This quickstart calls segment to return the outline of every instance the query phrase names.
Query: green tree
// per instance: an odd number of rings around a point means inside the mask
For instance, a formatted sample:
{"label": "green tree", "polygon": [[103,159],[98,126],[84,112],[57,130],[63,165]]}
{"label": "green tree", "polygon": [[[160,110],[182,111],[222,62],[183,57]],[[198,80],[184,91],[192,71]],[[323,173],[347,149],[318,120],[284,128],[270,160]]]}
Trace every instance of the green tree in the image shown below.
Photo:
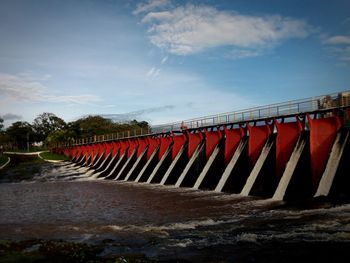
{"label": "green tree", "polygon": [[50,148],[54,147],[59,144],[61,143],[68,142],[72,142],[75,137],[76,139],[76,133],[72,130],[64,129],[66,130],[60,130],[52,132],[48,135],[45,141],[45,144]]}
{"label": "green tree", "polygon": [[33,128],[35,132],[36,137],[36,141],[44,141],[48,136],[51,132],[53,132],[64,129],[66,125],[66,124],[63,119],[62,119],[58,117],[54,114],[52,113],[48,113],[44,112],[36,117],[34,120],[33,124]]}
{"label": "green tree", "polygon": [[147,122],[144,121],[140,122],[134,120],[128,123],[116,123],[109,119],[104,118],[100,116],[87,116],[89,117],[79,119],[76,121],[68,124],[68,129],[74,131],[78,138],[90,137],[96,135],[102,135],[121,132],[129,131],[138,130],[142,129],[147,130],[149,126]]}
{"label": "green tree", "polygon": [[32,126],[27,122],[23,122],[19,121],[14,123],[11,126],[6,129],[6,133],[9,137],[13,144],[14,145],[21,149],[25,149],[27,145],[27,142],[33,141],[33,137],[34,133]]}
{"label": "green tree", "polygon": [[3,123],[4,121],[1,117],[0,120],[0,131],[1,133],[4,127]]}
{"label": "green tree", "polygon": [[5,132],[0,132],[0,145],[3,145],[3,147],[7,146],[8,147],[13,144],[11,142],[11,137]]}
{"label": "green tree", "polygon": [[79,119],[70,125],[75,128],[74,130],[78,133],[79,137],[87,137],[97,135],[101,135],[115,132],[115,125],[112,121],[112,120],[104,118],[100,116],[87,116],[89,117]]}

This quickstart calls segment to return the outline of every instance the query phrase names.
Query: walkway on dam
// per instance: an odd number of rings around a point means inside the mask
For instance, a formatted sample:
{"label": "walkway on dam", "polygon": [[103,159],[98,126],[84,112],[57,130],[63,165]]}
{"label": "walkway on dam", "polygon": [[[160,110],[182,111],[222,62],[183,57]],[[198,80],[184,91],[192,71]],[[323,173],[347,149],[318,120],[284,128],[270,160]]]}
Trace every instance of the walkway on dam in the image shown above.
{"label": "walkway on dam", "polygon": [[349,130],[350,110],[350,92],[340,93],[254,108],[248,110],[223,114],[152,127],[151,132],[136,131],[114,136],[98,136],[78,141],[74,144],[56,148],[57,152],[70,156],[72,162],[66,166],[84,172],[93,178],[156,184],[236,193],[243,195],[255,195],[278,200],[291,200],[322,196],[349,196],[349,165],[346,161],[350,156]]}

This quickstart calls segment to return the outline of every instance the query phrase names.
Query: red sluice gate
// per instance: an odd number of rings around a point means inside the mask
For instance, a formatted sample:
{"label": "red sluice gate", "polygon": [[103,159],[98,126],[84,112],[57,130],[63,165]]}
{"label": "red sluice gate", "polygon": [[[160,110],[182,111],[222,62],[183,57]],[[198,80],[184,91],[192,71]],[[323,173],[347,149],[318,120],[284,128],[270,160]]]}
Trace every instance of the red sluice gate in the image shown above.
{"label": "red sluice gate", "polygon": [[255,165],[256,162],[269,136],[272,132],[273,130],[272,125],[264,124],[266,125],[256,126],[252,126],[248,123],[247,122],[247,127],[249,132],[248,145],[248,156],[250,165]]}
{"label": "red sluice gate", "polygon": [[103,143],[98,143],[98,148],[96,158],[96,162],[104,153],[106,148],[106,144],[102,142]]}
{"label": "red sluice gate", "polygon": [[118,155],[119,149],[120,151],[121,144],[118,140],[117,142],[112,142],[111,147],[111,153],[112,157],[111,155],[112,159],[117,153]]}
{"label": "red sluice gate", "polygon": [[129,147],[129,142],[126,140],[122,140],[124,141],[120,141],[120,145],[119,156],[120,158],[124,153],[127,154],[127,150]]}
{"label": "red sluice gate", "polygon": [[91,158],[90,164],[94,164],[95,162],[98,158],[97,154],[100,152],[100,143],[96,143],[98,144],[94,144],[92,145],[91,156],[90,154]]}
{"label": "red sluice gate", "polygon": [[147,138],[149,146],[146,154],[146,158],[148,161],[151,157],[153,153],[158,146],[160,142],[160,139],[159,138],[155,138],[149,137]]}
{"label": "red sluice gate", "polygon": [[276,177],[281,178],[285,169],[286,165],[290,158],[299,137],[303,129],[303,123],[296,116],[296,121],[287,123],[282,122],[280,123],[275,119],[275,123],[277,131],[276,144]]}
{"label": "red sluice gate", "polygon": [[86,147],[86,151],[85,152],[86,158],[84,164],[85,162],[85,166],[89,165],[91,161],[92,150],[92,146],[91,145],[87,145]]}
{"label": "red sluice gate", "polygon": [[127,153],[127,158],[130,158],[135,149],[137,149],[138,145],[138,143],[137,139],[130,139],[128,140],[129,146]]}
{"label": "red sluice gate", "polygon": [[76,158],[75,162],[76,160],[77,162],[77,158],[80,158],[82,156],[84,148],[83,144],[82,146],[77,146],[74,152],[74,156],[72,156]]}
{"label": "red sluice gate", "polygon": [[108,154],[110,154],[112,150],[113,144],[112,142],[106,142],[104,145],[104,149],[103,156],[104,154],[103,159],[104,159],[106,158]]}
{"label": "red sluice gate", "polygon": [[160,146],[158,154],[158,160],[160,160],[168,148],[172,143],[173,141],[172,142],[172,138],[171,136],[168,136],[164,137],[160,137]]}
{"label": "red sluice gate", "polygon": [[148,145],[148,141],[147,138],[137,138],[138,143],[138,147],[136,155],[137,155],[137,159],[139,157]]}
{"label": "red sluice gate", "polygon": [[188,142],[188,148],[187,155],[188,153],[188,158],[191,158],[196,149],[201,142],[202,142],[203,138],[203,134],[199,131],[197,133],[193,133],[187,132]]}
{"label": "red sluice gate", "polygon": [[171,155],[172,160],[174,160],[180,150],[184,145],[187,141],[187,137],[183,134],[179,135],[173,135],[173,145]]}
{"label": "red sluice gate", "polygon": [[205,146],[206,160],[208,160],[221,139],[222,139],[223,136],[222,131],[218,130],[216,131],[206,131],[204,132],[205,136]]}
{"label": "red sluice gate", "polygon": [[224,154],[225,166],[227,166],[234,154],[239,144],[239,143],[245,134],[245,130],[241,127],[240,127],[236,129],[227,129],[227,127],[224,128],[225,139],[224,150]]}

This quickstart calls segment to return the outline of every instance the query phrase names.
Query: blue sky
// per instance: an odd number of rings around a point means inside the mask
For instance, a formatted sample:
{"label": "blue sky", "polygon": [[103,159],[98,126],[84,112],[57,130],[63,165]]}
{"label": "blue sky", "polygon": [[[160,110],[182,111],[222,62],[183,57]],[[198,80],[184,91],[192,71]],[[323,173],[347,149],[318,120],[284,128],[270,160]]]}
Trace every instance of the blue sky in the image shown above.
{"label": "blue sky", "polygon": [[134,118],[148,121],[152,124],[158,124],[278,102],[336,92],[349,89],[350,75],[350,1],[271,0],[191,1],[151,0],[147,1],[105,0],[66,1],[56,0],[0,0],[0,114],[7,125],[18,120],[31,122],[41,112],[51,112],[68,121],[90,114],[114,114],[123,118]]}

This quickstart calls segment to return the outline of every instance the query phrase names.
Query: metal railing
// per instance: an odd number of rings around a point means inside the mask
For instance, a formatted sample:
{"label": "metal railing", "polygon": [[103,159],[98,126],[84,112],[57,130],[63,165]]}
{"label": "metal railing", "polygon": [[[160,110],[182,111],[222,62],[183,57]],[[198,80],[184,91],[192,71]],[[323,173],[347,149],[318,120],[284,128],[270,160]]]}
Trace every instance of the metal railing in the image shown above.
{"label": "metal railing", "polygon": [[271,118],[303,113],[316,111],[319,110],[336,108],[350,106],[350,91],[345,91],[337,93],[297,100],[251,108],[239,111],[218,114],[176,122],[161,125],[151,126],[151,132],[154,133],[166,132],[180,130],[182,126],[190,129],[211,126],[221,125],[231,123],[237,123],[245,121],[252,121],[267,118]]}
{"label": "metal railing", "polygon": [[77,145],[95,143],[112,141],[120,139],[130,138],[148,135],[152,133],[151,132],[150,128],[142,128],[138,129],[135,129],[127,131],[120,132],[107,134],[103,135],[98,135],[82,138],[77,139],[73,139],[69,142],[66,144],[71,145]]}
{"label": "metal railing", "polygon": [[79,139],[72,139],[72,141],[64,143],[65,146],[72,145],[77,145],[93,143],[110,141],[162,133],[166,132],[179,131],[184,126],[190,129],[212,126],[230,124],[260,120],[266,118],[273,118],[287,116],[295,114],[300,114],[308,112],[327,110],[350,106],[350,91],[343,91],[341,92],[304,99],[294,100],[286,102],[251,108],[239,111],[230,112],[207,116],[176,122],[160,125],[151,126],[150,129],[139,129],[103,135],[97,135],[90,137]]}

